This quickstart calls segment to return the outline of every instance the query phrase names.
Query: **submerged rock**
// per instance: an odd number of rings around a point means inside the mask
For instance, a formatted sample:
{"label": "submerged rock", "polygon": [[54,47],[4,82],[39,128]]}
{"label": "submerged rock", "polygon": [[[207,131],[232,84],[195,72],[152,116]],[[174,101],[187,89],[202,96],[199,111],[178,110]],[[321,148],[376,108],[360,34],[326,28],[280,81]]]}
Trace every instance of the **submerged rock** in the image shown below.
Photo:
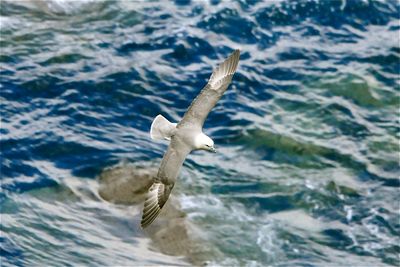
{"label": "submerged rock", "polygon": [[110,168],[106,169],[99,175],[99,195],[105,200],[117,204],[126,204],[126,205],[142,203],[145,199],[146,193],[152,184],[153,178],[157,174],[157,169],[153,167],[143,168],[145,167],[139,167],[127,164],[123,164]]}
{"label": "submerged rock", "polygon": [[[214,250],[205,244],[205,241],[200,237],[200,233],[193,224],[188,221],[178,201],[175,197],[171,196],[162,210],[158,218],[147,228],[142,231],[153,241],[153,246],[162,253],[172,256],[184,256],[191,264],[198,265],[205,265],[207,260],[218,255],[218,251]],[[131,164],[121,164],[105,170],[99,175],[99,195],[105,200],[117,204],[134,205],[138,205],[142,206],[149,188],[157,171],[157,167],[153,166],[139,166]]]}

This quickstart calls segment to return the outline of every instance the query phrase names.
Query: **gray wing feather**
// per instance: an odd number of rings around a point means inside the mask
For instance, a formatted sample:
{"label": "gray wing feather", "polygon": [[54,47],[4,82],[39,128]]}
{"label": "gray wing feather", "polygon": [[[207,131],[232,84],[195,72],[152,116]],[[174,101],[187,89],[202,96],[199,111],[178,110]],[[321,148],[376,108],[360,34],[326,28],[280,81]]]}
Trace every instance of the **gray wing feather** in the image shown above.
{"label": "gray wing feather", "polygon": [[144,205],[141,223],[141,227],[144,228],[151,224],[156,218],[158,216],[169,197],[170,193],[173,188],[180,169],[186,157],[190,150],[186,145],[180,142],[174,137],[172,137],[171,142],[165,154],[164,155],[155,181],[149,190]]}
{"label": "gray wing feather", "polygon": [[195,98],[186,112],[183,118],[177,127],[180,128],[187,126],[194,127],[202,127],[209,113],[224,93],[229,85],[236,70],[239,62],[240,50],[235,50],[225,61],[214,70],[206,86],[202,90],[199,95]]}
{"label": "gray wing feather", "polygon": [[161,211],[162,208],[165,204],[169,196],[174,184],[167,185],[163,183],[159,182],[155,182],[149,190],[144,206],[143,210],[143,214],[141,222],[141,227],[144,228],[150,225],[154,221]]}

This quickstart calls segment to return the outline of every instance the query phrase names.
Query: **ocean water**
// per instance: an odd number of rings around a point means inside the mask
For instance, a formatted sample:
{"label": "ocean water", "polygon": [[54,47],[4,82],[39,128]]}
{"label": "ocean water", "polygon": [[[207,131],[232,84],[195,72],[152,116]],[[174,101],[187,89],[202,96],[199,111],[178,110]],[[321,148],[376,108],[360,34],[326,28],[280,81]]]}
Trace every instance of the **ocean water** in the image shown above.
{"label": "ocean water", "polygon": [[123,161],[159,163],[167,144],[150,140],[149,127],[156,114],[162,114],[172,121],[178,121],[211,74],[212,68],[238,47],[242,50],[239,68],[229,89],[209,116],[204,131],[214,139],[219,153],[195,152],[187,158],[174,191],[188,219],[201,233],[207,246],[218,252],[206,262],[211,266],[397,266],[400,262],[400,196],[399,192],[400,84],[400,4],[396,1],[205,1],[73,1],[59,0],[21,1],[1,0],[0,16],[1,208],[1,266],[141,266],[190,265],[186,258],[163,255],[139,227],[140,206],[115,205],[99,199],[97,177],[102,170]]}

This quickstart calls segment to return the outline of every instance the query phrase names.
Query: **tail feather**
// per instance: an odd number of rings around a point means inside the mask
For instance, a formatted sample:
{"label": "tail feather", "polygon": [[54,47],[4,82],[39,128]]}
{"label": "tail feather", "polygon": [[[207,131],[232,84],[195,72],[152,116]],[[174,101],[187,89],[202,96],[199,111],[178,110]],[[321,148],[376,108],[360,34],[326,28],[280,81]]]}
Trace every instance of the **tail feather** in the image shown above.
{"label": "tail feather", "polygon": [[169,141],[175,132],[176,128],[176,125],[178,124],[169,122],[166,118],[161,115],[157,115],[155,119],[153,120],[150,131],[150,135],[152,139],[157,140],[162,140],[164,139]]}

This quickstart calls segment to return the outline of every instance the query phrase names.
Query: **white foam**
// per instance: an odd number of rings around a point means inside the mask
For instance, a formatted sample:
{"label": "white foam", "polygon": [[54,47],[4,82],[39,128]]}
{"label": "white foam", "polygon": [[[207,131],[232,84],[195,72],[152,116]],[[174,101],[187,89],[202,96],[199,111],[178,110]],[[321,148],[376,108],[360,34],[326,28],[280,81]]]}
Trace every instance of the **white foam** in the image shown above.
{"label": "white foam", "polygon": [[85,10],[92,9],[105,1],[101,0],[28,0],[15,2],[15,1],[6,0],[6,1],[23,6],[29,9],[36,9],[48,13],[69,15],[78,13]]}
{"label": "white foam", "polygon": [[257,233],[257,240],[256,242],[259,247],[264,253],[268,259],[268,260],[272,262],[276,262],[276,259],[282,256],[282,252],[281,248],[282,246],[282,242],[277,236],[275,227],[273,223],[269,221],[270,222],[267,221],[259,230]]}
{"label": "white foam", "polygon": [[3,31],[13,30],[24,27],[30,27],[30,25],[22,18],[16,16],[12,17],[4,16],[0,16],[0,29]]}
{"label": "white foam", "polygon": [[87,8],[96,2],[100,2],[101,1],[89,0],[43,0],[40,2],[44,2],[48,9],[48,10],[54,13],[69,14],[73,14]]}

